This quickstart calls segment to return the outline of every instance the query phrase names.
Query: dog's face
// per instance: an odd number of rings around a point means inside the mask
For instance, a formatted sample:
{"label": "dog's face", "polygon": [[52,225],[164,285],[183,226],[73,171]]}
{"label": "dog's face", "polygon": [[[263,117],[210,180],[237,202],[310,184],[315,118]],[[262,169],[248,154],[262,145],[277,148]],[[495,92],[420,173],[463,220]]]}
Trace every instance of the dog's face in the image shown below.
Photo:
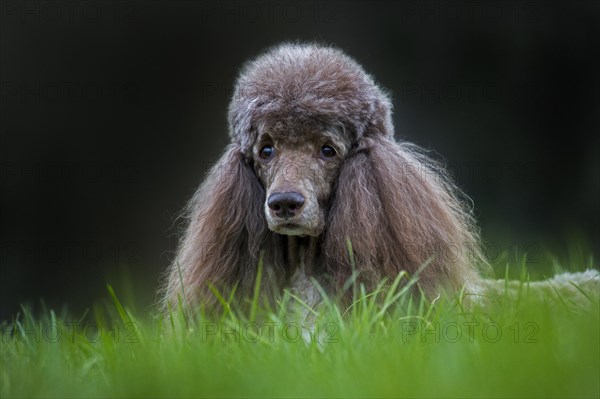
{"label": "dog's face", "polygon": [[320,127],[297,133],[291,133],[283,129],[271,128],[260,132],[253,146],[253,156],[255,172],[266,190],[266,198],[264,209],[269,229],[279,234],[301,236],[317,236],[321,234],[325,225],[326,212],[333,192],[333,188],[342,164],[351,144],[333,129]]}

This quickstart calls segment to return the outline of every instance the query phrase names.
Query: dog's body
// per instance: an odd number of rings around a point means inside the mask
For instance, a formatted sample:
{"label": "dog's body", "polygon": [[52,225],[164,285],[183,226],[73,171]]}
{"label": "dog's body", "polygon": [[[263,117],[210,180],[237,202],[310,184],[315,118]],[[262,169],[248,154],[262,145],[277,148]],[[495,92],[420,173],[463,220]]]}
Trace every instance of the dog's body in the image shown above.
{"label": "dog's body", "polygon": [[165,304],[176,305],[179,296],[194,306],[210,308],[217,304],[213,289],[227,296],[235,288],[235,298],[241,298],[252,294],[261,258],[263,266],[262,285],[264,298],[274,298],[285,288],[291,288],[311,305],[320,299],[312,279],[335,297],[355,270],[359,280],[371,289],[383,278],[393,279],[403,270],[413,275],[419,271],[419,285],[426,294],[433,295],[443,289],[475,289],[479,284],[477,265],[485,264],[479,250],[479,237],[469,210],[441,167],[426,156],[415,145],[395,142],[390,100],[357,63],[338,50],[317,45],[286,44],[273,49],[243,67],[229,110],[231,144],[194,196],[187,209],[188,226],[170,270],[164,294]]}

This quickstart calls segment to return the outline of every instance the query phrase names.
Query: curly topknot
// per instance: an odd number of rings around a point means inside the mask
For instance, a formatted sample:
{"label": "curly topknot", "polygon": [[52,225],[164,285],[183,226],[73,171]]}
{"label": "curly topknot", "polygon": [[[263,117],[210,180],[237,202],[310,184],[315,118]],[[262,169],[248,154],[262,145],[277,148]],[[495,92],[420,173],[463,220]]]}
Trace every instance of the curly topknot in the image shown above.
{"label": "curly topknot", "polygon": [[287,43],[273,48],[245,64],[236,83],[234,93],[229,108],[229,118],[230,135],[233,141],[241,145],[244,152],[248,152],[262,124],[274,121],[280,124],[284,123],[291,133],[302,128],[316,123],[331,126],[336,126],[354,141],[365,136],[374,135],[393,136],[393,126],[391,118],[392,105],[388,96],[363,69],[359,64],[338,49],[314,44],[291,44]]}

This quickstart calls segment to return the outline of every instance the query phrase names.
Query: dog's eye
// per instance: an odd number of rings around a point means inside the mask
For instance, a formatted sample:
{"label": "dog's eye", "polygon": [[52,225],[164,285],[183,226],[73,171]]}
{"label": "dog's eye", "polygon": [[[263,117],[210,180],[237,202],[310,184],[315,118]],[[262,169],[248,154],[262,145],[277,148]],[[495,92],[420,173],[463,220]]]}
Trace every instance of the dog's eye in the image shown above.
{"label": "dog's eye", "polygon": [[269,159],[273,156],[274,152],[274,150],[273,146],[269,145],[266,145],[260,150],[259,155],[262,159]]}
{"label": "dog's eye", "polygon": [[330,146],[326,145],[321,148],[321,153],[324,157],[329,158],[330,158],[336,155],[336,151]]}

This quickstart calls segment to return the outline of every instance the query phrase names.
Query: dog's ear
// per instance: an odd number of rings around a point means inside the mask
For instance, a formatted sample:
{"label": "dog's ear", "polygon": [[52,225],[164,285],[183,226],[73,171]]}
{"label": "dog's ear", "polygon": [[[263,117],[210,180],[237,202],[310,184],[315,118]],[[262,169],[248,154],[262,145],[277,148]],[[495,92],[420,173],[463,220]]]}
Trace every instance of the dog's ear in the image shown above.
{"label": "dog's ear", "polygon": [[343,284],[351,274],[351,263],[347,239],[351,244],[360,281],[373,285],[383,277],[394,279],[402,269],[414,275],[424,263],[430,262],[419,274],[419,283],[426,293],[432,294],[437,292],[439,282],[445,282],[452,288],[459,288],[463,284],[476,281],[477,277],[473,264],[481,260],[478,244],[478,236],[470,215],[460,200],[456,190],[439,166],[418,151],[416,147],[409,144],[398,144],[392,138],[381,135],[372,135],[362,138],[350,154],[342,167],[328,217],[328,221],[324,239],[324,253],[326,268],[333,278],[335,284]]}
{"label": "dog's ear", "polygon": [[[217,163],[212,169],[189,203],[184,215],[189,219],[186,231],[180,243],[177,254],[168,272],[167,282],[164,295],[165,304],[176,305],[178,296],[182,296],[189,305],[209,309],[218,302],[210,288],[214,287],[225,296],[235,287],[237,293],[241,296],[249,294],[254,286],[261,250],[265,253],[264,265],[269,267],[269,272],[279,273],[283,268],[283,257],[278,240],[281,238],[268,231],[263,209],[265,198],[265,191],[254,173],[251,163],[243,154],[238,144],[231,144]],[[271,281],[279,281],[278,276],[270,276]]]}

